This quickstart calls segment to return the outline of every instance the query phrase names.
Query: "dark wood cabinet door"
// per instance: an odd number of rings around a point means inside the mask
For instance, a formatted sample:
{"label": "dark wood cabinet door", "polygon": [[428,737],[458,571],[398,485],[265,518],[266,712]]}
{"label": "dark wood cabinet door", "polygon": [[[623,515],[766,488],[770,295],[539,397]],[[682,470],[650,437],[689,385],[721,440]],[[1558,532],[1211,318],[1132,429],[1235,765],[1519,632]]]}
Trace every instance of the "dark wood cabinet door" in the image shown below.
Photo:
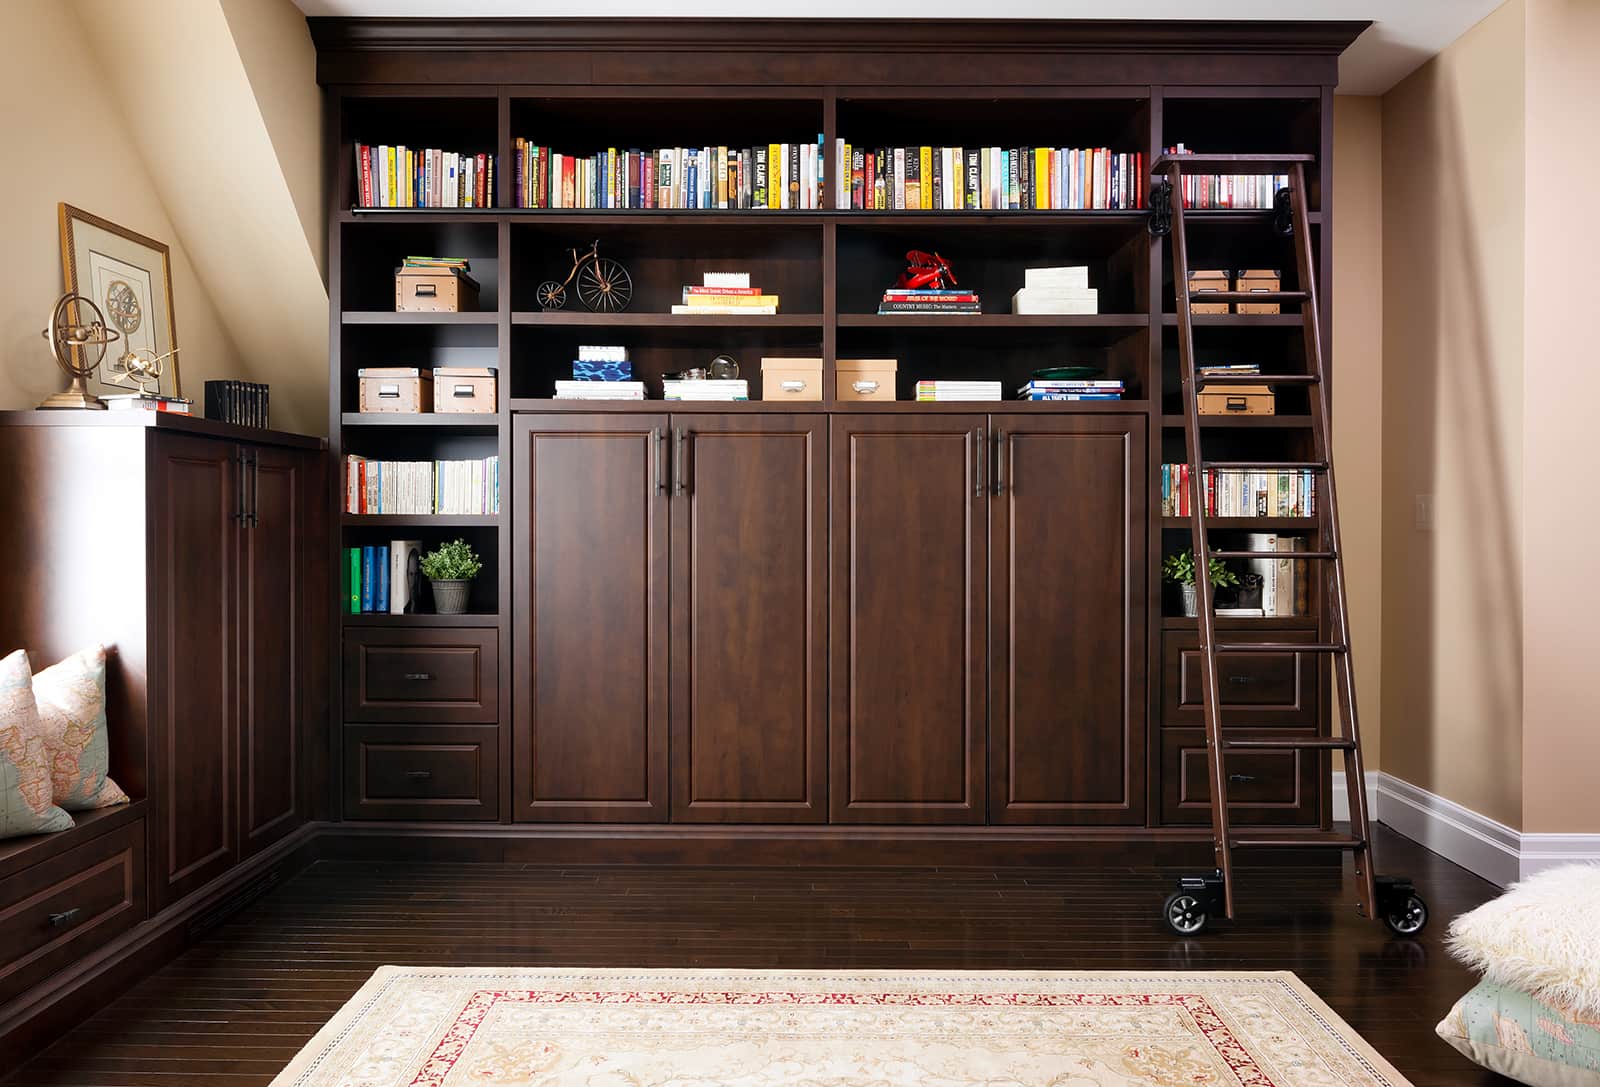
{"label": "dark wood cabinet door", "polygon": [[1018,415],[992,415],[991,586],[989,751],[991,819],[995,823],[1142,824],[1145,818],[1146,656],[1146,442],[1143,418],[1117,415]]}
{"label": "dark wood cabinet door", "polygon": [[827,814],[826,680],[827,420],[823,415],[674,415],[671,420],[674,437],[681,431],[683,492],[671,498],[671,750],[672,818],[676,821],[775,823],[825,821]]}
{"label": "dark wood cabinet door", "polygon": [[304,685],[304,612],[307,607],[305,548],[308,512],[320,496],[311,496],[315,460],[298,451],[268,446],[246,446],[244,463],[247,521],[240,534],[239,677],[241,683],[239,729],[239,819],[242,856],[250,856],[288,833],[305,820],[302,764]]}
{"label": "dark wood cabinet door", "polygon": [[983,481],[986,416],[838,415],[831,418],[830,794],[832,821],[854,823],[979,823],[984,822],[988,500]]}
{"label": "dark wood cabinet door", "polygon": [[516,420],[513,478],[516,486],[513,727],[515,819],[527,821],[655,821],[667,818],[668,424],[667,415],[596,415],[529,415]]}
{"label": "dark wood cabinet door", "polygon": [[151,437],[149,473],[151,513],[150,600],[153,611],[150,674],[153,821],[150,830],[152,911],[182,897],[232,866],[238,857],[235,747],[239,709],[238,644],[239,516],[243,508],[237,444],[158,432]]}

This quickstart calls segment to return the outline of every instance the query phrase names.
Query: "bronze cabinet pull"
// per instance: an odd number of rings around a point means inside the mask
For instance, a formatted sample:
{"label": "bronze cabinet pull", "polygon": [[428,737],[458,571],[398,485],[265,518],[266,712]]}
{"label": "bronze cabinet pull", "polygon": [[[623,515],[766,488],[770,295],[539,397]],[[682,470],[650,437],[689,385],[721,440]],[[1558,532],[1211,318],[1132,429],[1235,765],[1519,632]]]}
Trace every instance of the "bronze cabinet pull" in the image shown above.
{"label": "bronze cabinet pull", "polygon": [[431,673],[421,672],[404,673],[404,678],[409,681],[429,681],[433,678]]}
{"label": "bronze cabinet pull", "polygon": [[73,922],[82,911],[80,907],[75,907],[62,911],[48,914],[48,922],[51,928],[63,927]]}
{"label": "bronze cabinet pull", "polygon": [[686,432],[683,428],[675,428],[674,432],[673,471],[674,476],[673,491],[674,496],[681,496],[685,494],[687,489],[685,477],[685,454]]}
{"label": "bronze cabinet pull", "polygon": [[406,777],[411,780],[422,781],[431,779],[432,773],[430,770],[412,770],[406,772]]}
{"label": "bronze cabinet pull", "polygon": [[985,428],[979,427],[976,431],[975,451],[976,459],[974,478],[974,497],[983,497],[987,489],[987,482],[985,472],[985,459],[984,455],[985,439]]}
{"label": "bronze cabinet pull", "polygon": [[994,492],[997,496],[1004,494],[1005,489],[1004,475],[1006,454],[1006,435],[1003,429],[997,429],[995,435],[994,472],[995,479]]}
{"label": "bronze cabinet pull", "polygon": [[656,495],[666,495],[665,467],[664,463],[665,459],[666,436],[662,428],[652,428],[653,454],[653,490]]}

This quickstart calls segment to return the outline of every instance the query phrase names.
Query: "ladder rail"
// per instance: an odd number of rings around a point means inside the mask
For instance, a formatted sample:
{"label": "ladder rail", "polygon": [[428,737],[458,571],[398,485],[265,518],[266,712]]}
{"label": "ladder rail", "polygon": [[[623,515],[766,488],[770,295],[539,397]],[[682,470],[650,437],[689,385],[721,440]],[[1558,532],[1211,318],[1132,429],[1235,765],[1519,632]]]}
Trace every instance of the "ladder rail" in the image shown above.
{"label": "ladder rail", "polygon": [[1173,189],[1171,242],[1181,366],[1186,453],[1189,464],[1191,528],[1198,616],[1197,623],[1202,662],[1201,687],[1210,783],[1214,855],[1222,880],[1224,916],[1230,920],[1234,916],[1232,866],[1225,761],[1221,732],[1218,670],[1214,648],[1216,635],[1212,588],[1210,581],[1210,547],[1206,528],[1198,395],[1193,334],[1193,316],[1188,287],[1188,260],[1183,202],[1182,165],[1169,158],[1163,164]]}
{"label": "ladder rail", "polygon": [[1332,658],[1341,734],[1353,744],[1345,754],[1345,776],[1352,835],[1365,844],[1353,851],[1362,913],[1373,918],[1378,913],[1374,849],[1370,832],[1365,785],[1365,768],[1359,726],[1344,573],[1344,546],[1341,538],[1331,444],[1330,397],[1323,357],[1319,299],[1308,223],[1304,165],[1296,162],[1290,170],[1292,216],[1295,226],[1294,248],[1299,287],[1310,295],[1310,303],[1302,307],[1301,319],[1305,356],[1318,383],[1311,414],[1314,455],[1328,463],[1320,479],[1323,500],[1317,507],[1322,546],[1337,555],[1324,569],[1325,603],[1332,641],[1346,645],[1346,651]]}

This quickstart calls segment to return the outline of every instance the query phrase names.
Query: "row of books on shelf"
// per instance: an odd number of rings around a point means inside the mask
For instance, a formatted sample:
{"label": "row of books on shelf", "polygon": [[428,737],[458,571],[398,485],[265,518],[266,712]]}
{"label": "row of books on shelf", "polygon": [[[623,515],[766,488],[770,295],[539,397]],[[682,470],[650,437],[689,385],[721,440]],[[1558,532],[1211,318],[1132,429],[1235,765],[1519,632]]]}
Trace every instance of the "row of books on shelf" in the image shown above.
{"label": "row of books on shelf", "polygon": [[838,190],[835,206],[866,211],[919,210],[1124,210],[1144,208],[1147,188],[1143,154],[1116,152],[1108,148],[895,147],[866,149],[840,140],[836,143]]}
{"label": "row of books on shelf", "polygon": [[515,149],[516,207],[542,209],[804,210],[822,208],[826,188],[822,135],[813,142],[775,143],[744,148],[717,146],[628,149],[611,148],[588,155],[570,155],[519,137]]}
{"label": "row of books on shelf", "polygon": [[474,460],[388,461],[347,455],[345,459],[345,512],[354,514],[403,515],[473,515],[496,514],[500,512],[500,477],[498,456]]}
{"label": "row of books on shelf", "polygon": [[421,570],[422,545],[420,540],[392,540],[388,545],[373,545],[344,548],[341,574],[343,607],[350,614],[375,613],[414,614],[420,611],[424,580]]}
{"label": "row of books on shelf", "polygon": [[[1216,517],[1312,517],[1316,511],[1315,475],[1311,470],[1279,470],[1205,469],[1203,491],[1206,515]],[[1189,517],[1192,513],[1192,494],[1190,466],[1184,463],[1161,465],[1161,507],[1163,516]]]}
{"label": "row of books on shelf", "polygon": [[671,306],[671,313],[678,315],[776,315],[780,304],[780,296],[752,284],[749,273],[729,272],[708,272],[703,275],[701,284],[687,284],[682,289],[682,304]]}
{"label": "row of books on shelf", "polygon": [[[1247,174],[1191,175],[1185,173],[1182,179],[1183,207],[1198,209],[1270,209],[1274,208],[1276,192],[1289,186],[1288,174]],[[1168,155],[1194,154],[1180,143],[1165,150]]]}
{"label": "row of books on shelf", "polygon": [[484,208],[493,206],[496,180],[496,155],[484,153],[454,152],[431,148],[415,149],[402,146],[357,144],[355,148],[359,206],[369,208]]}

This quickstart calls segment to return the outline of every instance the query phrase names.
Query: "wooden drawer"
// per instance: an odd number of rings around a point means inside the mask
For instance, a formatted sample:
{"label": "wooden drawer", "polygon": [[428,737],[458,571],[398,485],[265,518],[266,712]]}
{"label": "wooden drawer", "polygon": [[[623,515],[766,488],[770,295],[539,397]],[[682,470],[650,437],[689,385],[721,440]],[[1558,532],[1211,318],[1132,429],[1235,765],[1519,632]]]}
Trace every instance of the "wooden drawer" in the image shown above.
{"label": "wooden drawer", "polygon": [[[1315,728],[1318,723],[1317,703],[1319,660],[1317,653],[1284,653],[1218,655],[1219,694],[1225,726],[1249,728]],[[1197,631],[1166,631],[1163,638],[1161,723],[1170,727],[1204,727],[1202,693],[1203,658],[1198,648]],[[1315,642],[1315,630],[1231,630],[1219,631],[1219,640],[1227,642]]]}
{"label": "wooden drawer", "polygon": [[[1225,767],[1229,777],[1230,817],[1240,825],[1315,825],[1319,820],[1320,798],[1317,775],[1321,752],[1263,751],[1228,755]],[[1162,734],[1162,823],[1167,824],[1206,824],[1210,822],[1210,785],[1203,729],[1169,729]]]}
{"label": "wooden drawer", "polygon": [[441,726],[347,725],[344,730],[345,818],[354,819],[489,821],[498,819],[498,728],[491,726]]}
{"label": "wooden drawer", "polygon": [[49,976],[138,923],[145,915],[144,820],[136,820],[25,869],[0,883],[0,1004]]}
{"label": "wooden drawer", "polygon": [[344,645],[344,716],[346,721],[444,723],[489,723],[497,720],[498,631],[492,628],[390,630],[378,628],[347,630]]}

